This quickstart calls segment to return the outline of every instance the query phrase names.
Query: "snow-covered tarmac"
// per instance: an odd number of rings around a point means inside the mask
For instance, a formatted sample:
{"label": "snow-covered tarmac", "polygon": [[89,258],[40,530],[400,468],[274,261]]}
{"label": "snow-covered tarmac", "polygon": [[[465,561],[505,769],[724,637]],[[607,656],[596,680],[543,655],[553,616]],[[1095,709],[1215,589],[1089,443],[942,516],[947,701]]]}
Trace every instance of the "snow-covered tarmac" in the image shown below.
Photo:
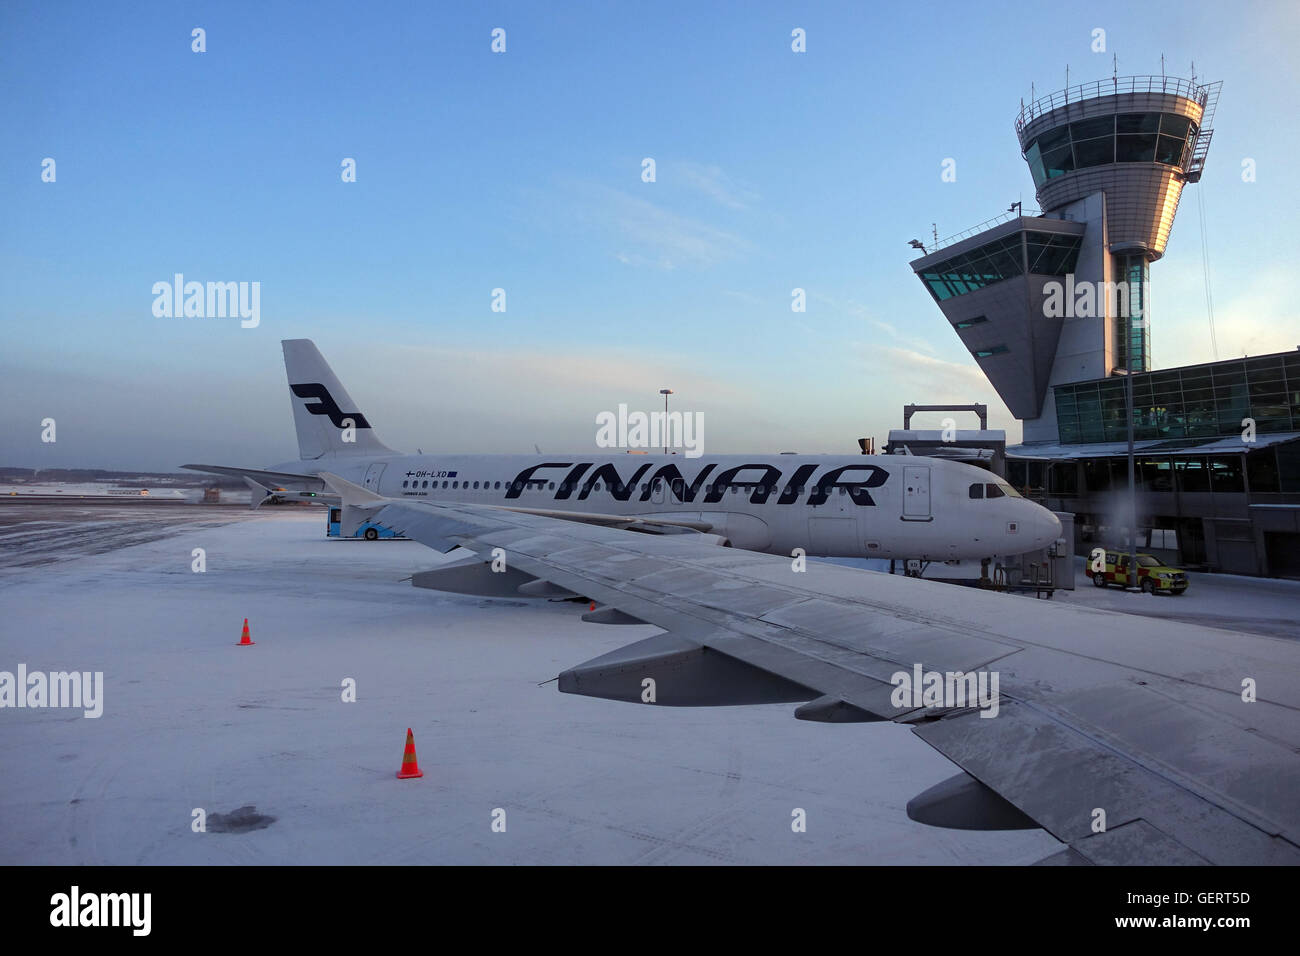
{"label": "snow-covered tarmac", "polygon": [[1300,581],[1249,577],[1227,574],[1190,573],[1188,590],[1182,595],[1156,595],[1127,592],[1119,587],[1096,588],[1083,573],[1085,558],[1076,558],[1076,588],[1074,592],[1059,591],[1053,600],[1120,612],[1290,639],[1300,639]]}
{"label": "snow-covered tarmac", "polygon": [[[641,706],[562,695],[547,681],[564,668],[654,633],[653,628],[585,625],[575,604],[486,601],[415,589],[402,579],[443,559],[415,542],[326,541],[322,510],[285,510],[170,526],[164,538],[76,558],[76,540],[64,541],[58,563],[6,570],[0,578],[0,671],[104,671],[104,716],[84,719],[80,710],[0,709],[0,864],[424,863],[1029,863],[1060,847],[1045,831],[980,833],[929,828],[906,818],[905,802],[957,769],[902,727],[890,724],[826,725],[794,720],[791,705],[696,709]],[[192,832],[192,813],[227,814],[246,805],[275,821],[247,832]],[[407,726],[413,728],[423,779],[396,780]],[[807,811],[807,833],[791,832],[793,809]],[[235,647],[245,616],[256,646]],[[344,679],[356,680],[356,703],[341,700]],[[206,551],[206,572],[191,571],[195,547]],[[505,833],[491,829],[496,809],[505,810]]]}

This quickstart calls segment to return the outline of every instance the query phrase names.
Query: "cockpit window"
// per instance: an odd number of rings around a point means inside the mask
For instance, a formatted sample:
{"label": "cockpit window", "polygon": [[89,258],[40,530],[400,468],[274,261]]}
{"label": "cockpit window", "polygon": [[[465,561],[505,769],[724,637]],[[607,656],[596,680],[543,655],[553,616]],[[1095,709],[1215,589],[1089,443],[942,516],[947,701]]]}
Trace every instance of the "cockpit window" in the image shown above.
{"label": "cockpit window", "polygon": [[[997,483],[986,483],[986,488],[985,497],[990,499],[1004,497],[1024,497],[1008,483],[999,482]],[[976,497],[972,489],[971,497]]]}
{"label": "cockpit window", "polygon": [[969,486],[968,494],[970,499],[983,499],[984,495],[984,485],[981,483],[976,483]]}

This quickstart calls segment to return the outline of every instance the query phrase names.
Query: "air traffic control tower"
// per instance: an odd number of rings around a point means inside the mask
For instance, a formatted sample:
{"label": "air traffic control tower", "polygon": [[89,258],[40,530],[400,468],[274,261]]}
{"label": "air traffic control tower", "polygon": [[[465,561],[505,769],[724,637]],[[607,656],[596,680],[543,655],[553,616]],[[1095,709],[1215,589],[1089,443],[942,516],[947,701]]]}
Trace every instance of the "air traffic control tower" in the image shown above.
{"label": "air traffic control tower", "polygon": [[1023,106],[1015,124],[1022,155],[1029,166],[1041,211],[1038,215],[1006,215],[944,241],[910,264],[1012,413],[1022,421],[1024,443],[1062,441],[1053,386],[1150,370],[1150,265],[1163,255],[1184,185],[1198,181],[1206,159],[1220,85],[1162,76],[1114,77],[1055,93]]}

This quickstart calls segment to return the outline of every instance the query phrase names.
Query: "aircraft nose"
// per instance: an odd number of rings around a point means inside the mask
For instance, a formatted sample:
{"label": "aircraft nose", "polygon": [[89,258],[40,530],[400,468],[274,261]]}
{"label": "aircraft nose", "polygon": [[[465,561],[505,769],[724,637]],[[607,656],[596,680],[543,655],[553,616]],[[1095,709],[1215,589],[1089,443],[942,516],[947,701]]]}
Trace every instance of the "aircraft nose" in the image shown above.
{"label": "aircraft nose", "polygon": [[1035,548],[1046,548],[1062,536],[1062,526],[1059,518],[1049,510],[1035,503],[1030,503],[1035,510],[1031,522],[1031,526],[1035,541]]}

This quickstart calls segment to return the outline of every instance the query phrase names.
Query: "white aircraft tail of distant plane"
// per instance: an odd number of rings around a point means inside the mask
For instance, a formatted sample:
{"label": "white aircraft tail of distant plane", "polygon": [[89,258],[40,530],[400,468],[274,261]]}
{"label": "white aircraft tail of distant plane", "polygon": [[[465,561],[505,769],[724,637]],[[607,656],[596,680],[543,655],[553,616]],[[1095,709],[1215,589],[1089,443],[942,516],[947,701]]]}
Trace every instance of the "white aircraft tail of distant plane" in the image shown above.
{"label": "white aircraft tail of distant plane", "polygon": [[282,341],[300,457],[265,469],[191,464],[186,469],[242,477],[253,489],[255,507],[271,493],[308,497],[334,496],[319,474],[328,471],[386,498],[493,506],[530,514],[659,534],[712,534],[734,547],[789,556],[798,547],[809,555],[942,561],[1022,554],[1051,546],[1061,534],[1060,522],[1050,511],[1020,496],[1006,481],[978,467],[948,460],[910,456],[743,455],[701,456],[591,453],[532,455],[405,455],[385,445],[311,340]]}

